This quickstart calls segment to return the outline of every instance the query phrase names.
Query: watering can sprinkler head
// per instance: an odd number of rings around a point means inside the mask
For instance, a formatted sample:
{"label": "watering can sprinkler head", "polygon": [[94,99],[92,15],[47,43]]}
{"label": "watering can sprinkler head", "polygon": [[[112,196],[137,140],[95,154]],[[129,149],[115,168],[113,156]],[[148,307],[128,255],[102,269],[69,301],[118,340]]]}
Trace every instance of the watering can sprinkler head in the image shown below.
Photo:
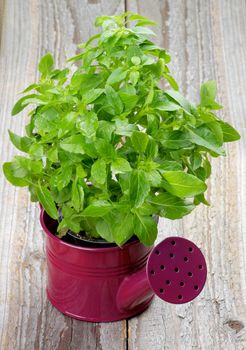
{"label": "watering can sprinkler head", "polygon": [[192,242],[186,239],[179,237],[169,237],[164,240],[155,247],[153,249],[148,260],[146,269],[148,281],[153,291],[157,295],[163,300],[170,303],[179,304],[189,302],[197,297],[202,290],[206,281],[207,272],[206,261],[200,249]]}
{"label": "watering can sprinkler head", "polygon": [[153,248],[148,258],[147,265],[141,270],[125,278],[120,287],[117,294],[117,304],[120,310],[132,309],[138,304],[143,302],[155,294],[164,301],[174,304],[181,304],[189,302],[196,298],[201,292],[205,284],[207,275],[207,268],[205,259],[200,249],[192,242],[186,239],[179,237],[168,237]]}

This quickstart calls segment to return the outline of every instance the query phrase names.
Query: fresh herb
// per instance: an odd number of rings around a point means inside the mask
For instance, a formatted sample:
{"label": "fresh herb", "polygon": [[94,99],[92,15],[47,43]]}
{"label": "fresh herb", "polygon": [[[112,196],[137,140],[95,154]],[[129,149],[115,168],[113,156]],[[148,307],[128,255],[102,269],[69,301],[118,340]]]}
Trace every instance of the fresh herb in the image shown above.
{"label": "fresh herb", "polygon": [[[109,241],[122,245],[135,233],[146,246],[154,243],[157,233],[156,215],[176,220],[188,214],[200,203],[209,204],[204,196],[207,187],[206,182],[211,173],[210,158],[224,155],[223,143],[238,140],[240,136],[236,130],[217,116],[214,111],[222,108],[216,101],[216,83],[210,80],[200,87],[201,103],[195,106],[179,93],[178,85],[168,68],[170,57],[166,51],[153,43],[148,37],[155,34],[144,25],[155,25],[151,20],[133,13],[127,13],[120,16],[101,16],[96,19],[96,26],[101,27],[101,32],[90,38],[85,44],[79,45],[83,51],[68,61],[76,62],[76,69],[55,69],[52,54],[46,54],[39,63],[40,81],[24,89],[24,96],[14,106],[12,112],[13,117],[29,105],[35,106],[29,114],[30,121],[26,127],[26,136],[21,137],[9,131],[10,139],[16,148],[26,153],[26,157],[18,156],[3,165],[4,174],[10,183],[16,186],[28,186],[32,201],[39,201],[52,218],[58,219],[57,209],[61,210],[63,218],[58,227],[61,235],[69,229],[77,233],[84,231],[95,237],[100,236]],[[166,82],[167,90],[160,87],[160,80]],[[126,27],[127,22],[135,22],[134,26]]]}

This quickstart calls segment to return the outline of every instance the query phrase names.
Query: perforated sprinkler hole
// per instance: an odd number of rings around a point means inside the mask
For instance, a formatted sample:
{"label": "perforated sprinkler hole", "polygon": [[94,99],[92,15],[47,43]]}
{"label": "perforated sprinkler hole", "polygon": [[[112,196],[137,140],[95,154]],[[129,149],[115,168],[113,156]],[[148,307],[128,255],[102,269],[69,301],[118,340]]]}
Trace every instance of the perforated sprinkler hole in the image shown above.
{"label": "perforated sprinkler hole", "polygon": [[165,268],[164,264],[163,266],[162,264],[160,267],[161,270],[164,270]]}
{"label": "perforated sprinkler hole", "polygon": [[174,253],[171,253],[169,254],[170,258],[174,258],[175,257]]}
{"label": "perforated sprinkler hole", "polygon": [[199,288],[198,285],[195,285],[194,288],[196,290],[200,289]]}
{"label": "perforated sprinkler hole", "polygon": [[200,270],[204,267],[200,264],[198,267]]}
{"label": "perforated sprinkler hole", "polygon": [[155,273],[156,272],[152,269],[150,272],[151,275],[154,275]]}
{"label": "perforated sprinkler hole", "polygon": [[176,273],[179,272],[179,268],[177,267],[176,266],[174,270]]}
{"label": "perforated sprinkler hole", "polygon": [[188,252],[193,252],[193,248],[191,247],[190,246],[188,250],[190,251]]}
{"label": "perforated sprinkler hole", "polygon": [[176,244],[175,240],[172,240],[171,243],[171,245],[175,246]]}
{"label": "perforated sprinkler hole", "polygon": [[160,288],[160,293],[163,293],[164,291],[164,289],[162,288]]}
{"label": "perforated sprinkler hole", "polygon": [[192,272],[188,272],[188,276],[191,277],[193,276]]}
{"label": "perforated sprinkler hole", "polygon": [[182,300],[183,296],[180,294],[179,296],[178,294],[178,299],[181,300]]}
{"label": "perforated sprinkler hole", "polygon": [[186,284],[182,281],[180,283],[181,288],[182,287]]}
{"label": "perforated sprinkler hole", "polygon": [[155,253],[156,255],[160,255],[160,251],[159,250],[155,250]]}
{"label": "perforated sprinkler hole", "polygon": [[188,257],[184,257],[184,261],[187,262],[189,261]]}
{"label": "perforated sprinkler hole", "polygon": [[171,284],[171,281],[170,280],[166,280],[166,284],[169,285]]}

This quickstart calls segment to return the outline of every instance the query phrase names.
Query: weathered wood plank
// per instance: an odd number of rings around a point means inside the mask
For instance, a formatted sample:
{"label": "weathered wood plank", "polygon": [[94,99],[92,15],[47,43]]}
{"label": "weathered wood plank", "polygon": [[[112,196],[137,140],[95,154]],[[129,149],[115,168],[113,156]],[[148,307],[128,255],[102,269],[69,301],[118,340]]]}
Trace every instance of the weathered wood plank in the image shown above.
{"label": "weathered wood plank", "polygon": [[[26,189],[16,189],[9,185],[1,176],[0,184],[1,198],[0,205],[1,229],[0,252],[1,256],[0,277],[0,348],[12,350],[53,349],[109,349],[116,350],[125,348],[126,322],[100,325],[76,321],[65,317],[53,308],[47,301],[45,292],[46,272],[43,238],[38,219],[39,209],[29,202],[29,196]],[[57,66],[63,65],[65,59],[75,54],[77,44],[84,41],[94,32],[93,23],[97,15],[120,13],[124,11],[124,0],[83,1],[79,0],[30,0],[24,1],[10,0],[1,2],[0,7],[1,23],[0,86],[1,121],[0,126],[1,139],[0,146],[1,161],[9,160],[16,152],[9,142],[7,132],[8,127],[18,134],[23,133],[23,127],[25,123],[24,113],[20,117],[10,118],[10,112],[18,92],[37,79],[37,64],[41,55],[48,51],[54,53]]]}
{"label": "weathered wood plank", "polygon": [[[140,316],[129,321],[129,349],[141,350],[153,349],[157,350],[166,349],[246,349],[246,343],[246,270],[246,243],[245,234],[246,230],[245,211],[246,189],[245,171],[246,161],[245,156],[246,146],[244,137],[238,144],[228,145],[228,158],[213,160],[213,174],[209,184],[208,198],[212,205],[208,208],[203,207],[197,208],[193,214],[181,221],[169,222],[163,219],[160,224],[160,236],[164,237],[171,234],[180,234],[195,241],[203,250],[207,258],[209,274],[206,288],[197,300],[189,304],[177,307],[163,303],[157,298],[149,310]],[[161,25],[156,30],[159,44],[170,49],[173,60],[170,67],[181,86],[181,91],[195,101],[198,99],[199,85],[204,80],[214,78],[218,81],[219,100],[226,107],[222,113],[225,119],[233,123],[244,136],[246,123],[244,102],[246,97],[244,86],[246,77],[246,28],[245,24],[246,12],[245,2],[240,0],[232,1],[221,0],[201,1],[192,0],[128,1],[127,8],[156,20]]]}

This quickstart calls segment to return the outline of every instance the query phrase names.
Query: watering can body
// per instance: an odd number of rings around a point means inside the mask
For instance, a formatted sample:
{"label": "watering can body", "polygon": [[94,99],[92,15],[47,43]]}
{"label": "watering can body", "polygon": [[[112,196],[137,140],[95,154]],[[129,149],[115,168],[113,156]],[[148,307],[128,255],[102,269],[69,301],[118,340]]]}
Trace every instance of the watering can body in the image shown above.
{"label": "watering can body", "polygon": [[99,248],[76,246],[63,241],[54,235],[57,223],[49,217],[45,211],[41,209],[40,219],[41,225],[46,235],[46,250],[48,271],[47,292],[48,299],[59,311],[68,316],[81,320],[95,322],[110,322],[129,318],[142,312],[148,307],[155,293],[165,301],[176,304],[190,301],[198,295],[204,286],[206,278],[206,264],[203,256],[199,249],[191,242],[182,238],[171,237],[161,242],[154,248],[145,246],[137,240],[131,241],[122,247],[114,246],[103,248]]}
{"label": "watering can body", "polygon": [[[153,291],[146,285],[146,279],[144,279],[144,290],[134,297],[134,301],[128,299],[124,289],[121,297],[117,298],[117,294],[122,283],[127,277],[141,271],[145,272],[146,262],[149,254],[152,248],[145,246],[138,241],[134,241],[124,245],[121,249],[117,246],[105,248],[87,248],[75,246],[64,242],[52,234],[52,219],[41,209],[40,221],[46,236],[47,274],[48,278],[47,283],[47,295],[49,300],[59,311],[68,316],[81,320],[95,322],[108,322],[126,319],[142,312],[148,307],[154,295]],[[143,288],[138,285],[138,290]],[[124,305],[124,301],[129,305]]]}

